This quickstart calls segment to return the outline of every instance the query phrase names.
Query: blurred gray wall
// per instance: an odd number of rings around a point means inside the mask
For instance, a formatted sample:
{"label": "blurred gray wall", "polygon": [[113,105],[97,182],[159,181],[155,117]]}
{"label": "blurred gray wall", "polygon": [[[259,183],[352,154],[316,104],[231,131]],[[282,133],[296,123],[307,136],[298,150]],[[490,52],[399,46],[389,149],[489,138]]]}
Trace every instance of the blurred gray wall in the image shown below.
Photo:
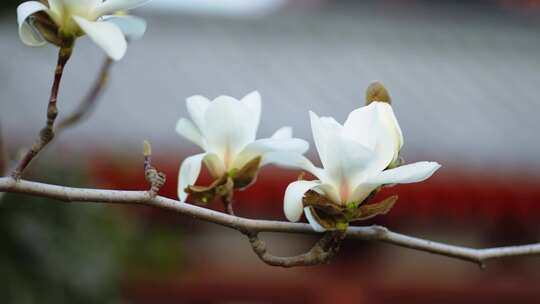
{"label": "blurred gray wall", "polygon": [[[263,96],[263,113],[259,136],[266,136],[283,125],[292,125],[297,135],[311,140],[308,109],[343,121],[348,112],[362,104],[365,87],[375,79],[386,84],[393,97],[395,110],[405,135],[405,157],[410,160],[422,159],[439,161],[444,164],[459,164],[474,168],[539,168],[540,143],[538,136],[540,105],[540,41],[538,24],[528,19],[462,5],[441,6],[405,1],[391,5],[338,5],[303,11],[285,11],[251,18],[233,18],[186,15],[140,10],[135,13],[146,17],[149,27],[144,39],[131,43],[126,57],[115,68],[111,85],[91,119],[64,134],[59,141],[59,147],[69,146],[71,151],[131,151],[138,156],[142,139],[150,139],[156,148],[182,154],[195,151],[195,147],[175,134],[174,129],[177,118],[186,115],[185,98],[196,93],[212,97],[224,94],[240,97],[257,88]],[[10,148],[29,145],[43,123],[48,93],[54,67],[56,50],[51,47],[34,49],[23,46],[17,36],[15,13],[0,21],[0,120]],[[61,114],[73,109],[92,81],[103,57],[102,51],[84,37],[77,45],[75,54],[68,67],[59,102]]]}

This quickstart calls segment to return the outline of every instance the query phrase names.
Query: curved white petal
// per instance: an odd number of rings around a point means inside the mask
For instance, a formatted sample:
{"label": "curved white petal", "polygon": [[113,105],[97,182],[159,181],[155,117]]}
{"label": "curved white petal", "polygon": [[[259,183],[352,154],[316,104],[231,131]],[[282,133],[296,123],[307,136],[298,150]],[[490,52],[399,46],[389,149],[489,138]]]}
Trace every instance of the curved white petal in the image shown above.
{"label": "curved white petal", "polygon": [[92,22],[78,16],[73,16],[73,18],[80,27],[98,46],[102,48],[111,59],[115,60],[119,60],[124,56],[127,49],[127,42],[121,30],[113,23],[104,21]]}
{"label": "curved white petal", "polygon": [[381,185],[384,184],[405,183],[409,183],[420,182],[430,177],[435,171],[442,166],[436,162],[429,162],[425,161],[423,162],[419,162],[402,166],[392,169],[386,170],[375,176],[372,177],[367,181],[371,184],[377,184]]}
{"label": "curved white petal", "polygon": [[404,142],[403,134],[393,110],[390,104],[386,103],[378,103],[380,108],[379,112],[383,120],[392,131],[395,138],[397,150],[399,151],[403,146]]}
{"label": "curved white petal", "polygon": [[381,184],[374,184],[362,183],[356,187],[346,203],[360,203],[364,201],[369,195],[372,191],[376,189]]}
{"label": "curved white petal", "polygon": [[394,126],[388,122],[388,120],[385,116],[390,106],[386,103],[378,102],[374,102],[369,105],[375,108],[377,113],[377,117],[376,124],[373,131],[376,135],[377,141],[375,147],[375,158],[367,171],[369,176],[375,176],[386,168],[398,157],[399,149],[398,140]]}
{"label": "curved white petal", "polygon": [[258,128],[260,120],[261,110],[261,94],[257,91],[253,91],[241,99],[241,102],[245,104],[251,113],[249,117],[248,116],[251,126],[249,127],[252,131],[252,140],[255,140],[256,136],[256,132]]}
{"label": "curved white petal", "polygon": [[180,119],[179,119],[176,125],[176,130],[180,135],[194,143],[203,149],[205,149],[204,139],[201,134],[199,130],[197,128],[192,122],[187,119],[183,118],[182,118]]}
{"label": "curved white petal", "polygon": [[285,126],[287,127],[283,127],[275,131],[271,138],[278,139],[288,139],[292,138],[293,131],[291,127]]}
{"label": "curved white petal", "polygon": [[195,124],[201,132],[204,137],[206,131],[203,129],[205,126],[205,114],[210,104],[210,100],[203,96],[199,95],[195,95],[187,98],[186,103],[187,109],[190,116]]}
{"label": "curved white petal", "polygon": [[133,16],[108,16],[104,18],[105,21],[110,22],[116,25],[123,33],[127,39],[132,40],[136,40],[142,38],[142,37],[146,31],[147,24],[145,20],[141,18]]}
{"label": "curved white petal", "polygon": [[264,156],[269,153],[274,152],[281,152],[295,154],[304,154],[309,148],[309,144],[307,141],[295,138],[285,139],[266,138],[264,139],[260,139],[248,144],[237,156],[234,162],[234,167],[240,168],[251,159],[258,156]]}
{"label": "curved white petal", "polygon": [[140,6],[150,1],[151,0],[107,0],[99,5],[93,10],[92,15],[96,18],[105,15],[112,14],[118,11],[122,11],[132,9]]}
{"label": "curved white petal", "polygon": [[351,112],[344,124],[345,133],[350,137],[361,143],[366,147],[373,150],[375,147],[377,140],[377,133],[373,131],[377,128],[378,111],[375,103],[371,103],[370,105],[359,108]]}
{"label": "curved white petal", "polygon": [[206,154],[202,153],[185,158],[180,167],[179,175],[178,180],[178,195],[180,202],[185,202],[188,195],[185,191],[186,187],[194,184],[198,177],[200,173],[202,161]]}
{"label": "curved white petal", "polygon": [[302,214],[303,206],[303,198],[305,193],[311,189],[319,185],[319,181],[297,181],[288,185],[288,186],[285,192],[284,201],[284,212],[287,219],[292,222],[295,222],[299,220]]}
{"label": "curved white petal", "polygon": [[210,103],[205,113],[204,122],[204,126],[202,130],[207,142],[208,151],[216,153],[220,156],[229,170],[236,156],[246,145],[254,140],[253,135],[252,125],[250,121],[251,111],[243,104],[239,101],[229,96],[220,96]]}
{"label": "curved white petal", "polygon": [[219,178],[225,174],[225,169],[224,165],[222,161],[218,156],[217,154],[213,153],[207,153],[203,160],[205,164],[211,175],[215,178]]}
{"label": "curved white petal", "polygon": [[57,16],[61,16],[63,12],[63,9],[64,5],[63,0],[48,0],[48,3],[50,11]]}
{"label": "curved white petal", "polygon": [[318,232],[322,232],[326,231],[326,229],[318,223],[314,216],[312,215],[311,210],[309,207],[307,207],[303,209],[307,220],[314,230]]}
{"label": "curved white petal", "polygon": [[304,156],[300,154],[280,151],[281,152],[273,152],[265,154],[263,158],[261,163],[261,167],[270,164],[275,164],[284,167],[301,169],[306,171],[312,174],[317,177],[317,178],[325,183],[328,179],[323,169],[317,167],[308,159]]}
{"label": "curved white petal", "polygon": [[324,169],[335,188],[339,189],[338,193],[340,198],[339,202],[343,202],[348,200],[354,189],[357,185],[365,180],[367,174],[366,170],[370,167],[376,155],[370,150],[359,143],[347,137],[341,132],[327,138],[326,156],[326,160],[324,164]]}
{"label": "curved white petal", "polygon": [[35,1],[29,1],[23,3],[18,6],[17,11],[17,19],[19,28],[19,34],[21,41],[25,44],[29,46],[35,47],[42,46],[46,44],[46,42],[36,28],[26,21],[31,15],[41,11],[47,11],[48,7],[39,2]]}

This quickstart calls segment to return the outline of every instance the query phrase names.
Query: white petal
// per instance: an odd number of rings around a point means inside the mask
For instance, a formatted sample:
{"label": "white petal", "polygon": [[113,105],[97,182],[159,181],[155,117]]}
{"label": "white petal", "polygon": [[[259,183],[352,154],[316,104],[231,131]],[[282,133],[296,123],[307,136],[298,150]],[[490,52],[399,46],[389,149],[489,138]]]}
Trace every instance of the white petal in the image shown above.
{"label": "white petal", "polygon": [[101,4],[96,7],[92,13],[93,17],[97,17],[105,15],[112,14],[118,11],[122,11],[132,9],[140,6],[150,1],[151,0],[107,0]]}
{"label": "white petal", "polygon": [[311,210],[309,207],[305,207],[304,210],[305,215],[309,223],[315,231],[319,232],[323,232],[327,230],[326,229],[318,223],[314,216],[312,215]]}
{"label": "white petal", "polygon": [[186,187],[194,184],[198,177],[201,169],[202,161],[206,154],[202,153],[185,158],[180,167],[179,175],[178,180],[178,195],[180,202],[185,202],[188,195],[185,191]]}
{"label": "white petal", "polygon": [[214,153],[207,153],[204,159],[203,160],[207,168],[210,172],[211,175],[215,178],[219,178],[225,174],[225,168],[223,163],[221,159]]}
{"label": "white petal", "polygon": [[411,164],[398,167],[390,170],[386,170],[368,180],[369,184],[377,184],[381,185],[384,184],[405,183],[409,183],[420,182],[430,177],[435,171],[441,167],[439,163],[433,162],[419,162]]}
{"label": "white petal", "polygon": [[204,120],[205,118],[205,114],[210,104],[210,100],[203,96],[196,95],[190,97],[186,99],[186,104],[188,112],[192,119],[195,124],[201,132],[204,137],[205,134],[204,128],[205,126]]}
{"label": "white petal", "polygon": [[194,126],[192,122],[184,118],[180,118],[182,119],[179,119],[176,125],[176,130],[180,135],[194,143],[203,149],[205,149],[204,139],[201,134],[199,130]]}
{"label": "white petal", "polygon": [[46,6],[39,2],[35,1],[30,1],[22,3],[18,6],[17,11],[17,18],[19,29],[19,35],[22,42],[27,45],[35,47],[42,46],[46,44],[46,42],[36,28],[27,22],[27,19],[33,14],[42,11],[47,11],[48,9]]}
{"label": "white petal", "polygon": [[145,20],[141,18],[133,16],[107,16],[104,20],[108,22],[111,22],[120,28],[120,29],[126,37],[127,39],[132,40],[140,39],[144,34],[146,30],[147,25]]}
{"label": "white petal", "polygon": [[303,198],[305,193],[309,190],[319,185],[319,181],[297,181],[288,185],[288,186],[285,192],[284,201],[284,212],[287,219],[292,222],[295,222],[299,220],[302,214],[303,206]]}
{"label": "white petal", "polygon": [[204,122],[204,126],[202,130],[207,142],[208,151],[216,153],[223,159],[227,169],[229,169],[237,155],[246,145],[254,140],[253,136],[256,130],[252,129],[253,125],[250,121],[251,112],[246,106],[239,101],[229,96],[220,96],[210,103],[205,113]]}
{"label": "white petal", "polygon": [[383,118],[384,122],[387,124],[389,128],[393,130],[395,138],[398,151],[402,148],[404,141],[402,131],[395,115],[393,109],[389,104],[385,103],[381,103],[380,110],[380,114]]}
{"label": "white petal", "polygon": [[278,139],[287,139],[292,138],[292,128],[287,126],[288,127],[283,127],[277,130],[271,137],[271,138]]}
{"label": "white petal", "polygon": [[302,155],[297,153],[279,152],[272,152],[265,155],[262,160],[261,167],[270,164],[274,164],[285,167],[292,168],[296,168],[304,170],[312,174],[317,177],[320,181],[326,182],[328,179],[323,169],[314,166],[312,162],[308,159]]}
{"label": "white petal", "polygon": [[61,16],[63,11],[63,5],[64,7],[63,0],[48,0],[49,7],[52,12],[58,16]]}
{"label": "white petal", "polygon": [[127,43],[121,30],[117,26],[112,23],[104,21],[92,22],[78,16],[73,16],[73,18],[81,28],[95,43],[105,51],[108,56],[114,60],[120,60],[125,54],[127,47]]}
{"label": "white petal", "polygon": [[363,144],[366,148],[374,149],[377,141],[377,133],[373,131],[377,128],[378,113],[376,104],[373,103],[367,106],[362,107],[351,112],[344,124],[346,134],[357,141]]}
{"label": "white petal", "polygon": [[251,124],[250,129],[253,130],[252,139],[253,141],[255,138],[257,129],[259,125],[261,112],[261,96],[258,91],[254,91],[243,97],[241,101],[248,107],[251,113],[249,119]]}
{"label": "white petal", "polygon": [[[304,154],[309,148],[309,143],[303,140],[294,138],[286,139],[265,138],[257,140],[247,145],[238,155],[234,163],[234,167],[240,168],[251,159],[258,156],[264,156],[269,153],[276,152],[281,152],[293,154]],[[265,165],[269,163],[264,160]]]}

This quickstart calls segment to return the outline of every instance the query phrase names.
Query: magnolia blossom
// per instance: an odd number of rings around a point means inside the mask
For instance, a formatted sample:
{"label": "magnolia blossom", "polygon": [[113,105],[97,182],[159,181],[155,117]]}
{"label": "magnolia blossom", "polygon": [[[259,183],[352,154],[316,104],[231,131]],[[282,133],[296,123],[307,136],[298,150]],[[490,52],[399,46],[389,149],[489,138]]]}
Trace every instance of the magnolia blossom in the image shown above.
{"label": "magnolia blossom", "polygon": [[310,112],[312,131],[314,140],[323,168],[316,167],[306,158],[299,156],[296,160],[296,166],[302,168],[316,176],[319,180],[304,180],[291,183],[286,190],[284,201],[284,211],[287,218],[291,221],[299,221],[303,210],[312,227],[319,231],[325,230],[317,221],[311,209],[303,205],[304,194],[311,189],[340,206],[357,206],[365,200],[371,192],[382,185],[401,183],[410,183],[423,181],[432,175],[440,166],[437,162],[419,162],[390,169],[397,159],[403,143],[402,133],[391,107],[388,103],[374,102],[351,112],[343,125],[339,123],[330,117],[318,117],[315,113]]}
{"label": "magnolia blossom", "polygon": [[145,21],[139,18],[125,15],[114,16],[115,12],[131,9],[150,1],[148,0],[48,0],[46,5],[41,2],[35,1],[23,2],[17,9],[19,29],[19,36],[24,44],[35,47],[46,45],[47,41],[58,45],[65,39],[74,39],[86,34],[114,60],[119,60],[124,56],[127,46],[126,37],[133,39],[139,38],[144,34],[146,27]]}
{"label": "magnolia blossom", "polygon": [[[187,99],[187,109],[192,120],[182,118],[177,122],[176,130],[179,134],[202,148],[205,152],[185,158],[181,165],[179,175],[178,194],[181,202],[185,201],[187,195],[185,191],[186,187],[193,185],[200,174],[201,164],[204,163],[213,177],[217,179],[227,174],[233,175],[255,159],[259,160],[258,167],[271,163],[279,164],[288,159],[286,157],[305,153],[310,146],[306,141],[292,137],[292,128],[284,127],[276,131],[272,137],[256,140],[256,134],[260,120],[261,108],[261,95],[256,91],[247,95],[240,100],[227,96],[220,96],[212,101],[202,96],[194,96]],[[280,153],[280,157],[272,158],[273,153]]]}

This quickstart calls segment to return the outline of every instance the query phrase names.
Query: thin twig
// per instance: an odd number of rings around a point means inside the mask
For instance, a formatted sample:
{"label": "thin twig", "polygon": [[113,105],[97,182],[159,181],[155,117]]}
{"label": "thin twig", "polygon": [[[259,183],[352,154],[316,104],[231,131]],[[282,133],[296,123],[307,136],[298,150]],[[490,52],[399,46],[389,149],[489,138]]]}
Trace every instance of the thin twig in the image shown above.
{"label": "thin twig", "polygon": [[111,69],[114,61],[108,57],[104,60],[97,77],[93,85],[76,110],[66,117],[60,120],[56,128],[55,132],[57,135],[61,132],[70,127],[81,122],[86,119],[95,107],[98,101],[107,85]]}
{"label": "thin twig", "polygon": [[[147,205],[166,209],[201,220],[214,223],[240,231],[293,233],[300,234],[320,234],[312,229],[310,225],[302,223],[294,223],[278,221],[255,220],[234,216],[204,208],[179,202],[179,201],[159,196],[149,198],[148,191],[128,191],[89,189],[66,187],[9,178],[0,178],[0,192],[6,192],[21,193],[41,197],[45,197],[67,202],[82,202]],[[345,237],[349,239],[354,239],[376,241],[473,262],[482,265],[488,260],[499,258],[515,256],[525,256],[540,255],[540,243],[526,245],[481,249],[476,249],[446,244],[409,236],[393,232],[384,227],[378,226],[369,226],[367,227],[349,227],[346,232]]]}
{"label": "thin twig", "polygon": [[166,182],[166,177],[164,173],[160,172],[154,167],[152,165],[151,159],[152,153],[152,149],[150,144],[148,141],[144,141],[143,153],[144,157],[144,167],[145,177],[147,181],[150,185],[149,193],[151,198],[156,197],[159,191]]}
{"label": "thin twig", "polygon": [[235,212],[234,211],[232,198],[228,196],[222,196],[221,199],[224,206],[224,211],[230,215],[235,216]]}
{"label": "thin twig", "polygon": [[54,129],[54,124],[58,115],[57,100],[61,81],[66,64],[71,56],[72,50],[72,45],[65,47],[61,47],[59,51],[57,65],[55,71],[54,79],[48,104],[46,125],[42,129],[36,142],[32,146],[30,150],[26,152],[26,153],[11,174],[13,178],[18,179],[21,177],[24,171],[30,163],[36,156],[55,136]]}

